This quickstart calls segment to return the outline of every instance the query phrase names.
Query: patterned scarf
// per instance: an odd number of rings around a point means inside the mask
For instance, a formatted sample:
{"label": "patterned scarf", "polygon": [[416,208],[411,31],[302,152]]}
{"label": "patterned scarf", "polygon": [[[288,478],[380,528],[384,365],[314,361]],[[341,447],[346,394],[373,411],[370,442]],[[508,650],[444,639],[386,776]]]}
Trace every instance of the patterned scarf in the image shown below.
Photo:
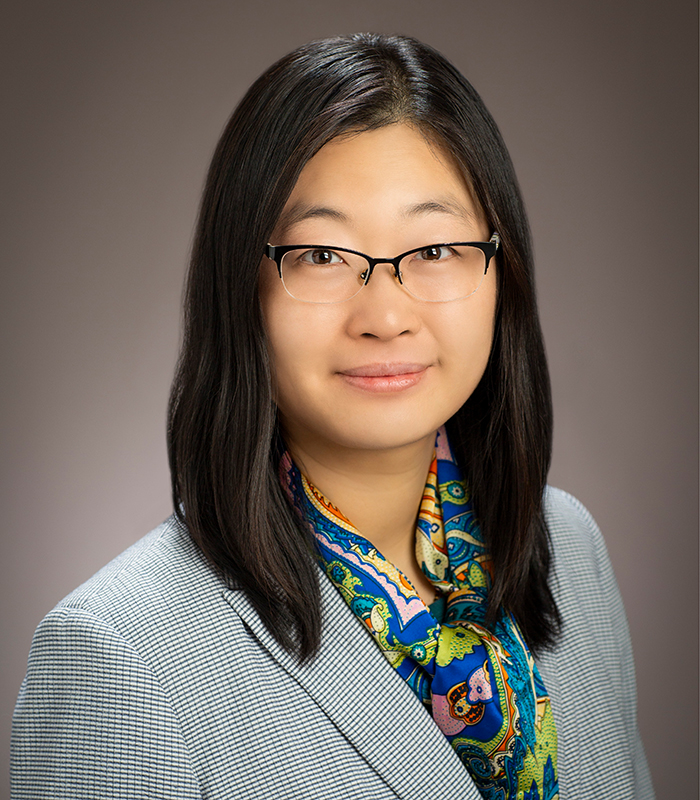
{"label": "patterned scarf", "polygon": [[291,502],[310,524],[315,535],[320,564],[357,617],[365,624],[386,658],[425,705],[471,775],[482,796],[490,800],[555,800],[559,797],[556,770],[557,737],[549,698],[537,668],[513,616],[503,613],[489,630],[484,625],[487,595],[491,582],[491,567],[463,479],[449,448],[444,429],[439,429],[436,444],[436,454],[427,477],[416,529],[416,558],[440,597],[429,609],[404,575],[391,563],[299,472],[286,451],[280,463],[281,480]]}

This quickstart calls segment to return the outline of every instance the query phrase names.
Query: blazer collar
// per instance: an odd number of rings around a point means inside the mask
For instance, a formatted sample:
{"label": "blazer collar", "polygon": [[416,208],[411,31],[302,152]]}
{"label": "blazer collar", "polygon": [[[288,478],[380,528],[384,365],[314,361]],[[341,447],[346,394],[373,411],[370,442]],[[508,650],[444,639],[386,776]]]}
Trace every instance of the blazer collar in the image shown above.
{"label": "blazer collar", "polygon": [[299,684],[364,758],[399,796],[407,798],[444,796],[464,800],[481,800],[480,794],[453,749],[415,695],[386,660],[368,632],[357,619],[324,573],[319,568],[323,615],[321,649],[311,664],[300,665],[271,636],[242,591],[227,588],[222,595],[247,625],[259,642],[285,671]]}

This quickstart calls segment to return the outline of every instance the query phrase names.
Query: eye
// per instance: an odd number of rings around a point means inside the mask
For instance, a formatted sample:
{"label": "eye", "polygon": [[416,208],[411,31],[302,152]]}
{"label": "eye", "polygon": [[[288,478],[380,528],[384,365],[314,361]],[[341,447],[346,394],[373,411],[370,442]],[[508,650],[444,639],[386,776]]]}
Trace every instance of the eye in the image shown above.
{"label": "eye", "polygon": [[343,263],[343,259],[334,251],[327,249],[318,248],[303,252],[299,258],[302,263],[316,265],[326,265]]}
{"label": "eye", "polygon": [[434,245],[427,247],[415,254],[415,258],[419,260],[432,261],[437,261],[444,260],[454,255],[454,251],[450,247],[438,245]]}

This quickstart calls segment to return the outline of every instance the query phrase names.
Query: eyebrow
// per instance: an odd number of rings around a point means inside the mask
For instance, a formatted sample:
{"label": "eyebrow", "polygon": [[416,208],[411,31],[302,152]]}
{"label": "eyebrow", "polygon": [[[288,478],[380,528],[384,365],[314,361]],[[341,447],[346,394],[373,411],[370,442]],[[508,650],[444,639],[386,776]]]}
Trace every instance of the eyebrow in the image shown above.
{"label": "eyebrow", "polygon": [[407,206],[402,211],[402,217],[409,218],[419,216],[431,213],[440,213],[458,217],[462,219],[467,218],[475,221],[475,214],[458,202],[447,198],[442,198],[439,200],[432,200]]}
{"label": "eyebrow", "polygon": [[321,206],[310,206],[304,203],[296,203],[290,208],[283,211],[279,218],[276,228],[280,233],[284,233],[291,227],[305,220],[315,218],[330,219],[335,221],[347,223],[349,219],[346,214],[334,208]]}

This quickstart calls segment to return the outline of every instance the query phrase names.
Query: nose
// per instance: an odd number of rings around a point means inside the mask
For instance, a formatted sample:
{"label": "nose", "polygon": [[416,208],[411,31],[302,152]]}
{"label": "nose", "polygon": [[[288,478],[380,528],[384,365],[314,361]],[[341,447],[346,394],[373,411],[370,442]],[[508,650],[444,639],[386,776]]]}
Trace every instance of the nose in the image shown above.
{"label": "nose", "polygon": [[375,266],[368,281],[357,295],[350,301],[351,311],[348,321],[348,330],[351,335],[386,340],[415,333],[420,329],[421,321],[417,306],[418,301],[406,292],[396,276],[392,263],[380,263]]}

